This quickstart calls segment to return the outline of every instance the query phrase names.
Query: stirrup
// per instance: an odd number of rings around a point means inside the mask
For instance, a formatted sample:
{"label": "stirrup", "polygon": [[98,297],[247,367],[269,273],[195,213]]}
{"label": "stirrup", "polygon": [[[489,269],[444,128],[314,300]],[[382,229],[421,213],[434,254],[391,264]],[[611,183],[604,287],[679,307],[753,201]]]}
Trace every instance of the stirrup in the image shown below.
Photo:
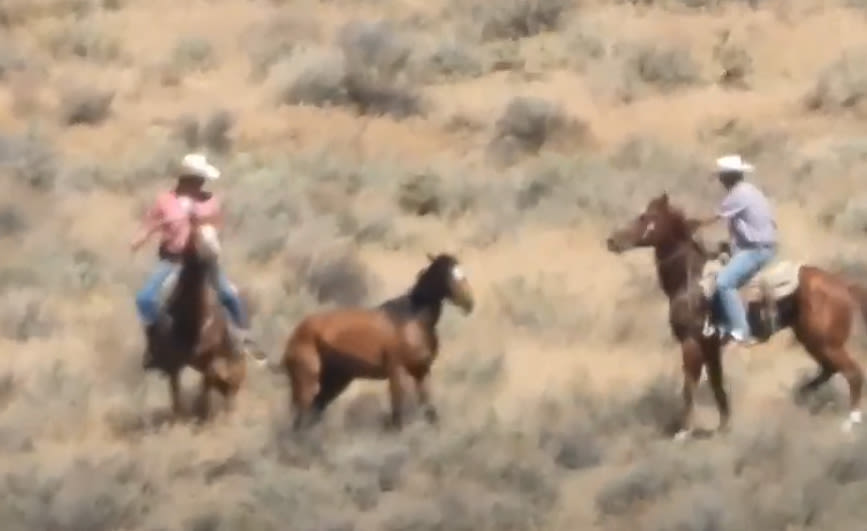
{"label": "stirrup", "polygon": [[704,337],[711,337],[718,333],[718,329],[710,322],[710,317],[705,317],[702,333]]}

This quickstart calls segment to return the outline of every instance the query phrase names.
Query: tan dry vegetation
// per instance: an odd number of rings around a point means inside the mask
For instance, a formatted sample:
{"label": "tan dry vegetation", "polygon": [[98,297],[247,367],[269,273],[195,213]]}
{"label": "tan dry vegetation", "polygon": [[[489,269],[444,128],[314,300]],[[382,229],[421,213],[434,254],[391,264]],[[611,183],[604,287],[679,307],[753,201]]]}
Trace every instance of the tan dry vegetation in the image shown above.
{"label": "tan dry vegetation", "polygon": [[[860,189],[867,147],[863,134],[865,13],[852,2],[536,0],[456,1],[10,0],[0,2],[0,164],[4,194],[0,201],[0,335],[0,519],[5,529],[171,530],[175,529],[420,530],[468,529],[837,530],[862,528],[867,476],[864,435],[844,441],[837,430],[843,394],[838,381],[805,408],[790,403],[789,388],[812,364],[784,333],[746,358],[733,351],[724,360],[735,405],[735,432],[724,438],[675,447],[662,433],[678,410],[679,356],[665,326],[665,308],[645,252],[614,258],[601,244],[608,231],[665,188],[692,212],[711,206],[721,193],[704,176],[712,156],[736,149],[757,161],[759,182],[776,200],[786,256],[863,275],[860,252],[867,225],[867,203]],[[336,304],[370,304],[405,288],[424,262],[424,252],[453,251],[465,263],[481,304],[467,319],[448,311],[441,325],[444,351],[433,372],[443,420],[438,430],[416,423],[401,434],[382,434],[383,384],[355,384],[307,441],[287,434],[287,382],[265,371],[251,370],[235,417],[204,428],[158,424],[168,400],[164,382],[138,371],[141,342],[132,299],[152,258],[128,256],[127,241],[147,200],[169,181],[171,162],[188,148],[205,148],[222,162],[230,221],[225,237],[230,275],[256,295],[256,334],[275,357],[292,325],[306,312]],[[701,420],[716,421],[704,399]]]}

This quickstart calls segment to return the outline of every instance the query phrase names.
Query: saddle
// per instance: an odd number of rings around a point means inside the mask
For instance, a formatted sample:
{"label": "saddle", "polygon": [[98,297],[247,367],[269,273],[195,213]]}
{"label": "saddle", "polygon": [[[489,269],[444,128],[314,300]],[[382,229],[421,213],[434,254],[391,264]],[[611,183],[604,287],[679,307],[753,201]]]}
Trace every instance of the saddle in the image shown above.
{"label": "saddle", "polygon": [[[163,283],[159,290],[158,303],[158,308],[161,314],[165,311],[171,294],[175,287],[179,276],[180,271],[179,269],[172,272]],[[237,295],[238,291],[237,285],[230,281],[229,285]]]}
{"label": "saddle", "polygon": [[[802,263],[784,259],[777,257],[768,263],[745,284],[740,290],[742,297],[747,304],[769,300],[776,301],[795,292],[799,285],[799,275]],[[730,256],[722,252],[716,259],[708,260],[703,269],[700,283],[704,296],[710,300],[716,289],[716,279],[718,272],[728,263]]]}

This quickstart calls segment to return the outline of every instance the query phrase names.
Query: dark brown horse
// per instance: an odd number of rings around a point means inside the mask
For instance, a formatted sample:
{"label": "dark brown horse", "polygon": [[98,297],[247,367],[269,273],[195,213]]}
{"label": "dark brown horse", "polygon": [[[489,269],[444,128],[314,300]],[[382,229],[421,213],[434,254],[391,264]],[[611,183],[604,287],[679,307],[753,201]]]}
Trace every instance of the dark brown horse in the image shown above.
{"label": "dark brown horse", "polygon": [[[719,322],[718,305],[713,303],[712,290],[703,289],[701,280],[708,280],[708,260],[717,257],[695,240],[694,232],[699,223],[685,217],[681,210],[670,204],[668,195],[664,193],[649,202],[643,212],[623,228],[613,232],[607,240],[607,249],[618,254],[633,248],[653,248],[659,284],[669,300],[669,322],[673,335],[681,345],[684,377],[683,389],[684,413],[678,439],[692,432],[693,396],[703,368],[707,369],[708,377],[720,417],[719,430],[727,429],[730,416],[729,401],[725,390],[721,351],[726,341],[709,326]],[[791,328],[795,337],[819,366],[818,374],[797,388],[797,393],[802,396],[815,390],[839,371],[849,384],[850,412],[842,427],[847,431],[861,421],[860,403],[863,377],[862,367],[849,353],[846,344],[853,327],[853,317],[858,309],[867,322],[866,292],[860,286],[814,266],[780,262],[766,266],[745,288],[750,325],[759,341],[766,341],[780,329]]]}
{"label": "dark brown horse", "polygon": [[457,260],[446,253],[435,257],[428,255],[430,264],[418,273],[415,284],[403,295],[389,300],[374,308],[340,308],[308,315],[296,326],[288,338],[281,364],[289,378],[291,389],[291,403],[295,415],[294,426],[296,430],[308,427],[317,422],[329,404],[355,379],[388,380],[392,407],[391,426],[398,428],[402,426],[404,399],[408,383],[414,382],[426,419],[433,424],[437,419],[437,412],[431,401],[428,375],[440,348],[436,327],[442,311],[443,302],[448,299],[467,314],[472,311],[474,301],[469,283]]}
{"label": "dark brown horse", "polygon": [[235,347],[230,335],[227,318],[219,303],[208,279],[215,261],[219,259],[219,243],[212,225],[194,225],[182,255],[182,264],[161,313],[159,334],[153,346],[153,360],[151,367],[164,373],[169,380],[173,417],[177,418],[181,413],[179,372],[186,366],[192,367],[202,375],[198,407],[201,417],[207,419],[210,415],[210,391],[215,388],[224,396],[227,411],[233,410],[235,397],[246,375],[245,357]]}

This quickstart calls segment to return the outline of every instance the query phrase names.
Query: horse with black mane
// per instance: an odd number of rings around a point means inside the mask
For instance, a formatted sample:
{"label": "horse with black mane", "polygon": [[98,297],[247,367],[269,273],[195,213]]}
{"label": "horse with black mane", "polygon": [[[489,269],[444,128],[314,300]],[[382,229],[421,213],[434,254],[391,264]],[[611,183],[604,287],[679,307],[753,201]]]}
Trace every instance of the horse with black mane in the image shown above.
{"label": "horse with black mane", "polygon": [[[643,212],[624,227],[613,232],[606,240],[609,251],[619,254],[634,248],[653,248],[660,287],[669,299],[669,322],[672,333],[682,347],[684,412],[677,438],[691,434],[693,427],[693,396],[703,369],[707,369],[708,378],[720,417],[719,430],[726,430],[730,417],[730,404],[725,390],[721,351],[728,339],[714,332],[714,325],[719,322],[719,309],[712,302],[712,278],[718,263],[711,260],[719,257],[724,249],[709,251],[693,237],[700,222],[688,219],[681,210],[670,203],[667,192],[649,201]],[[844,376],[849,386],[850,411],[842,426],[846,432],[862,421],[860,406],[863,378],[863,368],[849,353],[846,344],[851,334],[853,318],[857,309],[867,323],[867,290],[862,286],[815,266],[780,260],[768,265],[744,286],[742,296],[746,298],[750,326],[759,340],[765,342],[781,329],[790,328],[798,341],[820,367],[815,376],[797,388],[799,397],[814,391],[838,372]]]}
{"label": "horse with black mane", "polygon": [[[158,332],[151,346],[152,360],[149,367],[163,372],[169,379],[172,414],[176,419],[182,412],[180,393],[180,371],[187,366],[194,368],[202,376],[197,408],[204,419],[210,416],[210,391],[217,389],[225,399],[227,412],[233,409],[236,396],[246,375],[246,367],[244,353],[231,337],[227,318],[208,279],[213,272],[214,262],[219,259],[220,245],[213,225],[194,223],[182,254],[182,262],[177,277],[166,283],[171,287],[160,315]],[[250,353],[258,358],[262,358],[262,353]]]}
{"label": "horse with black mane", "polygon": [[388,380],[392,410],[389,424],[398,429],[402,426],[404,400],[408,383],[413,382],[427,422],[435,423],[439,415],[431,400],[429,384],[429,371],[439,352],[439,341],[436,327],[441,315],[443,302],[447,299],[467,313],[472,311],[474,303],[472,291],[463,270],[454,255],[440,254],[436,256],[428,255],[430,263],[418,273],[415,284],[403,295],[388,300],[373,308],[339,308],[311,314],[298,323],[289,336],[281,362],[291,386],[291,405],[294,410],[294,430],[304,429],[318,422],[328,405],[356,379]]}

